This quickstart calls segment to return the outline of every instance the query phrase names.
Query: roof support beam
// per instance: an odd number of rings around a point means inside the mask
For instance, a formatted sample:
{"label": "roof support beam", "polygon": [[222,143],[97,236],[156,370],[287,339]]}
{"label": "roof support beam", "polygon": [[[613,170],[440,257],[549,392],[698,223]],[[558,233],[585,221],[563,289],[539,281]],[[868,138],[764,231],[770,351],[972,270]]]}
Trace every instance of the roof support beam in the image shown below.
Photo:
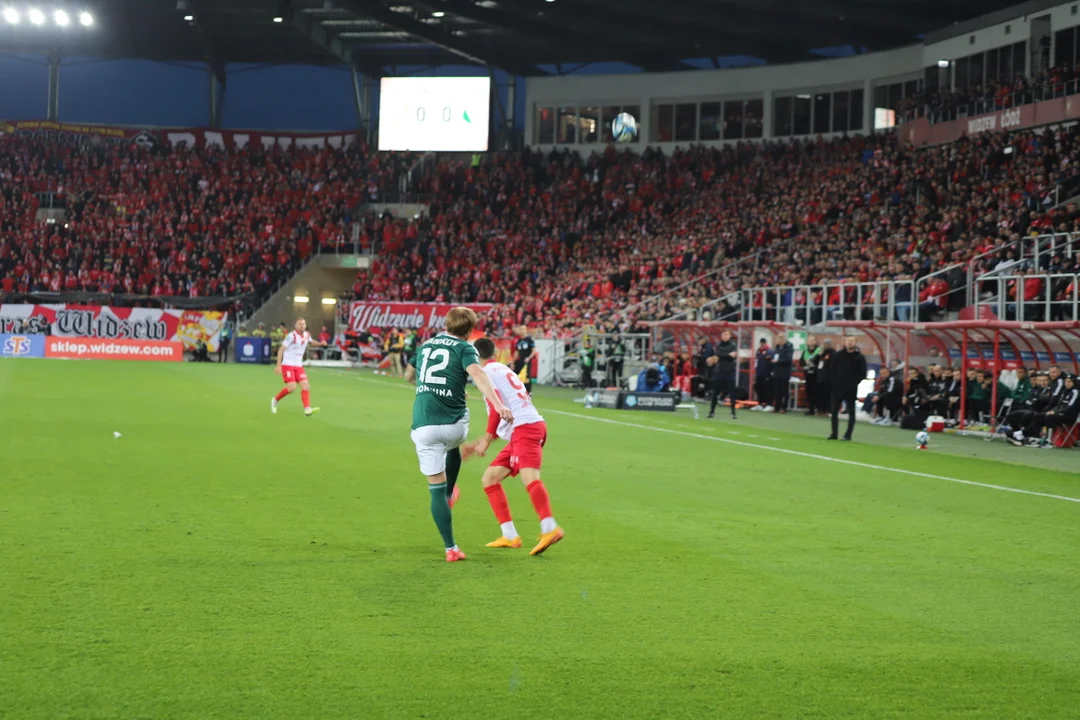
{"label": "roof support beam", "polygon": [[352,48],[320,23],[314,17],[304,13],[294,12],[292,22],[299,32],[310,40],[314,44],[341,59],[343,63],[360,70],[367,76],[378,79],[384,76],[385,72],[382,66],[353,52]]}
{"label": "roof support beam", "polygon": [[680,61],[652,55],[638,46],[613,42],[593,32],[585,33],[566,26],[559,28],[498,10],[472,4],[463,0],[424,0],[430,7],[494,27],[508,30],[523,36],[557,46],[564,51],[579,49],[586,43],[590,50],[609,56],[611,60],[621,60],[640,67],[645,71],[660,72],[693,69]]}
{"label": "roof support beam", "polygon": [[459,37],[450,34],[439,28],[423,23],[407,14],[395,12],[375,0],[339,0],[338,6],[358,16],[371,18],[385,25],[407,32],[415,37],[443,48],[449,52],[473,64],[498,67],[512,74],[525,75],[543,74],[538,69],[496,52],[485,49]]}

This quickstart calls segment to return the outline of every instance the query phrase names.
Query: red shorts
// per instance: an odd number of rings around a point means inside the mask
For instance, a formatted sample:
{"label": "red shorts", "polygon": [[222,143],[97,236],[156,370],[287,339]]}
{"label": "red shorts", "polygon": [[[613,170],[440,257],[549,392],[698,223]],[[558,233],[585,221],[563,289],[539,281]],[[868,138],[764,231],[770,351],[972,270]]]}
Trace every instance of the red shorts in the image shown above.
{"label": "red shorts", "polygon": [[510,470],[510,476],[517,476],[522,468],[541,469],[543,449],[547,436],[546,423],[539,422],[520,426],[514,429],[510,441],[502,450],[491,464],[492,467],[502,467]]}
{"label": "red shorts", "polygon": [[307,376],[305,371],[302,367],[294,366],[282,366],[282,377],[285,384],[302,382],[307,380]]}

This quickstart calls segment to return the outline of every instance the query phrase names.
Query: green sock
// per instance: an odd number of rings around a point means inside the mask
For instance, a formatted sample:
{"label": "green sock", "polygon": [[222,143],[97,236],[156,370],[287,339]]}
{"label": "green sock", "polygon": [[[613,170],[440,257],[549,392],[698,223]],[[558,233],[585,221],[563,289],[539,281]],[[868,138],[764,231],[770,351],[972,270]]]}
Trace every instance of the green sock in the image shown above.
{"label": "green sock", "polygon": [[452,516],[447,500],[446,483],[428,484],[431,498],[431,513],[439,532],[443,539],[447,549],[455,546],[452,527]]}
{"label": "green sock", "polygon": [[456,448],[447,452],[446,459],[446,473],[447,477],[446,490],[447,497],[451,496],[456,485],[461,466],[462,460],[460,449]]}

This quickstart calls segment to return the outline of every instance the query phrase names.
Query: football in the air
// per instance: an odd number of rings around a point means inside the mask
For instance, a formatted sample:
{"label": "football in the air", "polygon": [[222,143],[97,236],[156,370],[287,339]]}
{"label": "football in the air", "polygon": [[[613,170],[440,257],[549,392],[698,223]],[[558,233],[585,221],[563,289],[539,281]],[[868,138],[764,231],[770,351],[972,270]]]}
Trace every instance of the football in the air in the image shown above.
{"label": "football in the air", "polygon": [[930,439],[929,433],[925,431],[921,431],[916,434],[915,438],[917,443],[919,447],[927,447]]}
{"label": "football in the air", "polygon": [[636,138],[638,130],[637,121],[631,114],[623,112],[617,115],[612,124],[612,133],[613,137],[616,142],[631,142]]}

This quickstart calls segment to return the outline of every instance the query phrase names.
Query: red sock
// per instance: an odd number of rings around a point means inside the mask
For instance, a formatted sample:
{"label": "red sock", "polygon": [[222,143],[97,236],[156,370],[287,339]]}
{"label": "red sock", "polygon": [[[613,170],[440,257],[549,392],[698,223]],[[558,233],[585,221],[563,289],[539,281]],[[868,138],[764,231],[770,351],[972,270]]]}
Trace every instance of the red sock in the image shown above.
{"label": "red sock", "polygon": [[491,506],[497,519],[500,524],[511,522],[512,518],[507,498],[501,484],[496,484],[484,488]]}
{"label": "red sock", "polygon": [[549,498],[545,487],[540,479],[529,484],[526,488],[538,517],[543,520],[552,516],[550,508]]}
{"label": "red sock", "polygon": [[301,395],[304,409],[310,408],[310,390],[301,390]]}
{"label": "red sock", "polygon": [[290,394],[290,390],[286,387],[281,390],[275,397],[275,400],[280,401],[284,398]]}

